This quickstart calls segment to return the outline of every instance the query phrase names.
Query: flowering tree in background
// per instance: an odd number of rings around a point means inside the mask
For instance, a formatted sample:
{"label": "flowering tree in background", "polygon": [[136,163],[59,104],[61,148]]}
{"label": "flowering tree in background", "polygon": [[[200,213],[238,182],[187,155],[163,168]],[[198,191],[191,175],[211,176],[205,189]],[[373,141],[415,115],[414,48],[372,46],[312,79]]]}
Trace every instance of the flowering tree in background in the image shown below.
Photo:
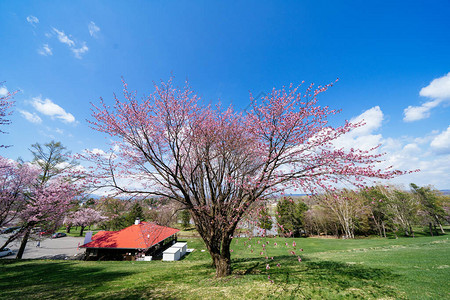
{"label": "flowering tree in background", "polygon": [[[26,163],[11,161],[0,156],[0,225],[5,225],[11,222],[19,220],[21,227],[18,232],[10,236],[7,240],[0,248],[1,250],[18,237],[22,237],[21,245],[17,254],[18,259],[22,258],[31,230],[38,225],[43,225],[56,224],[60,222],[65,212],[70,208],[71,202],[78,193],[74,185],[62,177],[53,179],[50,178],[62,172],[51,173],[52,170],[58,170],[62,163],[67,163],[60,150],[66,149],[59,144],[52,142],[51,145],[54,151],[47,157],[41,157],[46,153],[39,144],[32,145],[36,165],[42,167],[41,164],[47,162],[46,167],[41,170],[39,167]],[[0,125],[7,125],[11,123],[8,117],[11,113],[9,110],[14,103],[10,100],[15,93],[7,92],[5,96],[0,96]],[[0,129],[0,134],[5,132]],[[8,147],[1,144],[0,147]],[[61,159],[56,161],[57,156]],[[44,146],[48,147],[48,143]],[[42,175],[40,171],[44,171]]]}
{"label": "flowering tree in background", "polygon": [[[30,187],[35,181],[39,173],[39,170],[27,164],[20,165],[19,163],[0,156],[0,226],[6,226],[10,225],[18,219],[21,213],[26,206],[26,201],[25,194],[30,188]],[[21,232],[19,231],[9,236],[5,243],[0,246],[0,250],[2,249],[11,242],[20,236]]]}
{"label": "flowering tree in background", "polygon": [[[117,189],[119,192],[155,196],[179,202],[190,212],[196,227],[210,253],[217,277],[228,276],[231,272],[230,245],[238,223],[252,205],[288,188],[316,192],[320,189],[329,189],[342,180],[363,187],[367,178],[378,178],[387,179],[404,172],[388,169],[379,169],[376,165],[381,156],[375,149],[364,151],[357,149],[344,150],[334,148],[332,142],[352,129],[364,125],[347,123],[335,128],[328,125],[328,117],[338,112],[318,105],[317,96],[332,85],[320,86],[315,90],[311,84],[303,94],[295,87],[274,90],[260,101],[254,100],[251,95],[251,109],[245,113],[239,113],[230,108],[224,109],[219,106],[205,106],[189,88],[176,89],[170,81],[156,86],[153,94],[139,101],[135,92],[130,92],[124,83],[123,101],[116,97],[114,107],[109,107],[102,100],[100,107],[94,106],[92,127],[111,136],[116,141],[114,154],[106,155],[97,152],[81,156],[97,163],[94,184]],[[134,184],[124,184],[128,178]]]}
{"label": "flowering tree in background", "polygon": [[17,259],[21,259],[27,243],[31,230],[36,226],[43,226],[52,227],[52,223],[56,227],[62,223],[64,215],[70,208],[73,200],[78,193],[78,192],[71,183],[61,179],[57,179],[48,182],[46,185],[33,185],[25,195],[26,206],[21,212],[19,217],[22,225],[22,230],[24,234],[22,240],[21,245],[17,254]]}
{"label": "flowering tree in background", "polygon": [[73,207],[75,196],[80,194],[78,187],[71,179],[72,178],[68,172],[76,163],[73,161],[69,161],[68,152],[64,152],[66,148],[61,143],[52,141],[50,143],[46,143],[43,147],[38,143],[32,145],[30,150],[34,157],[31,165],[38,170],[37,175],[34,181],[23,194],[25,198],[25,207],[20,214],[22,238],[21,245],[17,254],[17,259],[21,258],[25,249],[31,230],[36,226],[43,226],[49,228],[55,228],[63,223],[64,215]]}
{"label": "flowering tree in background", "polygon": [[20,165],[16,162],[0,156],[0,226],[7,226],[13,221],[14,221],[20,211],[24,208],[25,202],[25,197],[23,192],[27,190],[30,185],[34,182],[39,171],[36,169],[26,164]]}
{"label": "flowering tree in background", "polygon": [[103,221],[107,219],[107,217],[103,216],[100,212],[92,208],[81,208],[66,218],[66,222],[70,222],[72,225],[81,227],[80,234],[81,237],[85,228],[92,225]]}

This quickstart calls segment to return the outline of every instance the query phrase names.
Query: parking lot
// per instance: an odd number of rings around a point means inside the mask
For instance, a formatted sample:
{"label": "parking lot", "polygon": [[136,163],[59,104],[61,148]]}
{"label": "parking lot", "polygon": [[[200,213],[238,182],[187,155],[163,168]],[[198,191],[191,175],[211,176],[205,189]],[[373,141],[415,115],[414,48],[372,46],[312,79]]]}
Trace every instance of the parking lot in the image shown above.
{"label": "parking lot", "polygon": [[[78,255],[84,253],[84,248],[77,249],[79,245],[82,245],[84,241],[84,237],[72,237],[68,236],[66,237],[52,239],[49,237],[41,238],[39,247],[37,247],[38,241],[37,239],[30,239],[28,242],[22,259],[72,259]],[[14,259],[17,252],[20,246],[20,240],[8,245],[7,247],[14,251],[15,254],[5,257],[0,258],[1,259]],[[2,234],[4,235],[0,235],[0,246],[7,240],[8,235]]]}

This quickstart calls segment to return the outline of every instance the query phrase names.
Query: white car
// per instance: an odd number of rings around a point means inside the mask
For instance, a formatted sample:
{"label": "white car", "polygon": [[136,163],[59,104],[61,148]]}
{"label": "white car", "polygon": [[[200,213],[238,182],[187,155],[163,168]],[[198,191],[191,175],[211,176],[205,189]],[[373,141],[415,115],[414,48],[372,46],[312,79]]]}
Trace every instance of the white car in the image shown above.
{"label": "white car", "polygon": [[1,252],[0,250],[0,257],[2,257],[14,254],[14,252],[8,248],[4,248]]}

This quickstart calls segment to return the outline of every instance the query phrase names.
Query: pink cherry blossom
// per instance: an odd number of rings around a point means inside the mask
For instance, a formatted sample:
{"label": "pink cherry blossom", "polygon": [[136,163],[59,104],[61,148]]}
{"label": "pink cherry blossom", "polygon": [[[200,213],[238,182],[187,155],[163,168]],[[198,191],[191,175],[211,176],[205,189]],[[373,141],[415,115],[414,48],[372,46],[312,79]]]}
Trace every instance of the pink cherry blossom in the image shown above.
{"label": "pink cherry blossom", "polygon": [[[115,95],[112,107],[101,99],[99,106],[93,105],[93,120],[89,122],[92,128],[108,135],[113,141],[110,152],[92,152],[78,156],[96,164],[97,168],[88,171],[92,186],[115,188],[117,193],[152,196],[178,202],[189,210],[199,233],[207,245],[216,268],[216,276],[225,276],[231,273],[229,252],[230,242],[240,220],[253,208],[255,203],[267,200],[270,196],[288,189],[315,192],[332,189],[338,181],[344,180],[358,187],[363,186],[367,179],[388,179],[406,172],[389,169],[380,169],[377,165],[384,155],[377,152],[378,148],[367,150],[354,149],[346,150],[333,147],[333,141],[352,130],[363,126],[364,122],[354,123],[346,122],[341,126],[331,127],[328,119],[340,111],[318,105],[318,96],[335,83],[316,87],[312,84],[303,91],[293,85],[273,90],[258,101],[250,95],[250,109],[244,113],[235,111],[232,106],[224,108],[220,105],[206,105],[186,84],[185,88],[175,88],[170,80],[154,86],[155,92],[140,100],[136,98],[137,92],[129,91],[127,84],[123,83],[123,100]],[[133,178],[137,185],[122,185],[120,179]]]}

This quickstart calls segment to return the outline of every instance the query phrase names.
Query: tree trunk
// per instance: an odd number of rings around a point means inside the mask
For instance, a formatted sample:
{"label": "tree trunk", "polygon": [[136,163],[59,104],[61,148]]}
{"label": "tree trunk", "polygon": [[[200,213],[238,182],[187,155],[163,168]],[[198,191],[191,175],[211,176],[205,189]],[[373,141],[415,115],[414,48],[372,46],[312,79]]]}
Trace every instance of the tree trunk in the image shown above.
{"label": "tree trunk", "polygon": [[16,259],[22,259],[23,254],[29,237],[31,230],[31,228],[28,228],[25,232],[24,236],[21,243],[19,250],[16,256]]}
{"label": "tree trunk", "polygon": [[85,228],[85,226],[81,226],[80,233],[79,237],[80,235],[80,237],[83,236],[83,232]]}
{"label": "tree trunk", "polygon": [[230,248],[234,232],[241,216],[237,215],[233,223],[228,226],[223,226],[223,223],[213,219],[209,215],[202,212],[199,213],[192,209],[191,215],[194,220],[195,226],[198,232],[202,238],[211,256],[212,264],[216,270],[216,278],[225,277],[231,275],[231,253]]}
{"label": "tree trunk", "polygon": [[379,222],[377,222],[377,220],[373,213],[372,214],[372,218],[378,231],[379,236],[382,237],[383,237],[382,234],[382,230],[381,226]]}
{"label": "tree trunk", "polygon": [[231,254],[230,252],[231,238],[227,237],[223,237],[220,245],[215,246],[211,247],[210,253],[213,261],[213,264],[216,269],[216,278],[225,277],[231,275]]}
{"label": "tree trunk", "polygon": [[432,228],[433,230],[432,225],[432,224],[430,221],[429,226],[430,234],[433,238],[434,235],[433,234]]}
{"label": "tree trunk", "polygon": [[434,219],[435,217],[436,222],[439,226],[442,234],[445,234],[445,232],[441,223],[437,215],[434,215]]}
{"label": "tree trunk", "polygon": [[415,235],[411,225],[409,225],[409,229],[412,236],[414,239]]}
{"label": "tree trunk", "polygon": [[73,226],[69,225],[67,226],[66,227],[66,233],[70,233],[71,227]]}
{"label": "tree trunk", "polygon": [[18,238],[18,236],[24,231],[19,231],[18,233],[14,234],[11,235],[5,242],[1,247],[0,245],[0,251],[1,251],[12,242]]}
{"label": "tree trunk", "polygon": [[231,258],[229,257],[223,256],[220,254],[211,254],[214,262],[213,263],[216,269],[216,276],[217,278],[224,277],[231,275]]}
{"label": "tree trunk", "polygon": [[225,277],[231,275],[231,262],[230,247],[232,239],[227,233],[220,233],[220,236],[215,235],[208,232],[201,231],[201,227],[197,225],[197,229],[202,237],[209,252],[211,256],[212,260],[212,264],[216,269],[216,278]]}
{"label": "tree trunk", "polygon": [[384,238],[386,238],[386,234],[385,225],[383,221],[382,224],[383,234]]}

